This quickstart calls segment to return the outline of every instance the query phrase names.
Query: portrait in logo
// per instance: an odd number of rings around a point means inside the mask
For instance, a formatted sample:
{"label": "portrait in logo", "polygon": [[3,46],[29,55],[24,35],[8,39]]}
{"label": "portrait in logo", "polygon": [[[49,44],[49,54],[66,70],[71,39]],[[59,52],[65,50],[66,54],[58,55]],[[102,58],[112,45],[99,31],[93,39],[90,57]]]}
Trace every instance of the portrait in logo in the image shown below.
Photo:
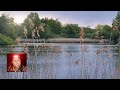
{"label": "portrait in logo", "polygon": [[7,54],[7,72],[26,72],[26,71],[27,67],[26,69],[27,61],[26,54],[19,54],[9,53],[11,54]]}

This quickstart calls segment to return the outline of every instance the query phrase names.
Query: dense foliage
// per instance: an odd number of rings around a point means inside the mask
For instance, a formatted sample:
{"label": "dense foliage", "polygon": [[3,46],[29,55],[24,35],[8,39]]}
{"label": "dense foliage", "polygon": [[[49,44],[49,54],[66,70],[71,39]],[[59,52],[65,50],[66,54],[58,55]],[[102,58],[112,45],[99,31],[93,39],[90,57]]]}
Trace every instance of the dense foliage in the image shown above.
{"label": "dense foliage", "polygon": [[[39,34],[40,34],[40,38],[47,38],[45,39],[52,38],[80,38],[80,34],[81,28],[77,25],[79,24],[70,24],[62,25],[62,23],[57,19],[55,20],[51,18],[52,19],[45,18],[41,18],[40,20],[40,16],[36,12],[32,12],[25,18],[24,22],[19,25],[14,22],[14,18],[10,17],[9,16],[9,15],[2,14],[0,18],[0,44],[4,44],[2,43],[8,44],[12,44],[14,40],[18,37],[23,38],[25,38],[24,33],[24,27],[26,27],[28,33],[27,34],[27,38],[31,39],[32,37],[32,30],[37,29],[41,26],[39,25],[45,24],[43,25],[44,29],[44,32],[40,31]],[[93,39],[96,31],[99,31],[99,35],[105,36],[103,37],[106,39],[110,39],[116,43],[118,43],[119,33],[117,31],[113,31],[113,27],[112,27],[108,25],[97,25],[95,29],[93,29],[89,27],[83,27],[83,28],[85,35],[84,37]],[[118,31],[120,31],[120,14],[119,11],[112,25],[116,27],[115,28],[117,27]],[[32,21],[32,27],[30,24],[29,19],[33,20]],[[115,23],[116,22],[118,23]]]}

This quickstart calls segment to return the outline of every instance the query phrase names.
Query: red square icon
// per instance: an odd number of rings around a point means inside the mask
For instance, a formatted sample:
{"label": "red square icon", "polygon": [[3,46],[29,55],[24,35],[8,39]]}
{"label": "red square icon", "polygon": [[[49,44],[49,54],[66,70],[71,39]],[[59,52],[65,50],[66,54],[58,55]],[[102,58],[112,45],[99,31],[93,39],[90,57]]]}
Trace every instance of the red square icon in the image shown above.
{"label": "red square icon", "polygon": [[24,54],[20,54],[11,53],[7,54],[7,72],[25,72],[27,68],[26,69],[27,63],[27,57],[26,56],[28,55]]}

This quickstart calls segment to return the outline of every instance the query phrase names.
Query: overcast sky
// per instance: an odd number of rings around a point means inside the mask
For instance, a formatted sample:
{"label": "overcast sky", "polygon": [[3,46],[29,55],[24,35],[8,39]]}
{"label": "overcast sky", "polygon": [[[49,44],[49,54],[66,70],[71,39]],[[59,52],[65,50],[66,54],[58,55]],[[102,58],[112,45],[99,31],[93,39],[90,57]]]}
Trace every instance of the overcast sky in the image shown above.
{"label": "overcast sky", "polygon": [[57,19],[63,24],[70,23],[75,24],[79,24],[79,26],[91,26],[89,27],[94,28],[97,24],[101,24],[103,25],[105,24],[110,25],[112,24],[112,20],[116,17],[117,13],[117,11],[0,11],[0,16],[2,13],[9,14],[10,14],[11,17],[13,17],[15,22],[18,23],[22,23],[25,18],[26,18],[29,13],[30,15],[30,12],[36,12],[38,13],[40,18],[44,18],[45,17]]}

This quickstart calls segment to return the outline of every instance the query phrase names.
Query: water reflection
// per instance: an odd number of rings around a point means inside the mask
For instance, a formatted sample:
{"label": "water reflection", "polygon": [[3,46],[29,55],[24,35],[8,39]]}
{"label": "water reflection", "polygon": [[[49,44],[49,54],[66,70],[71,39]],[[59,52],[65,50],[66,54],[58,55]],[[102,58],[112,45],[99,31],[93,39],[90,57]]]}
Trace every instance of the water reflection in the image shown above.
{"label": "water reflection", "polygon": [[[3,55],[0,55],[0,78],[4,78],[9,79],[7,78],[18,79],[23,79],[27,78],[32,79],[49,79],[53,78],[62,79],[100,79],[120,78],[120,69],[117,68],[120,67],[120,65],[116,65],[118,64],[118,57],[117,53],[114,49],[114,47],[110,46],[109,54],[110,53],[113,55],[110,57],[108,56],[108,52],[105,52],[104,50],[107,46],[102,45],[103,51],[99,54],[96,53],[100,46],[96,45],[82,45],[82,48],[80,44],[76,44],[72,43],[73,44],[58,44],[61,48],[62,51],[60,52],[54,52],[55,49],[48,49],[48,48],[43,51],[42,52],[42,48],[38,49],[41,51],[39,52],[37,52],[37,57],[35,57],[34,47],[29,47],[28,49],[30,54],[30,58],[28,59],[27,66],[28,69],[27,72],[23,73],[10,73],[6,72],[6,58],[4,54],[4,58],[3,60]],[[116,55],[113,54],[116,53]],[[5,49],[4,47],[3,49]]]}

